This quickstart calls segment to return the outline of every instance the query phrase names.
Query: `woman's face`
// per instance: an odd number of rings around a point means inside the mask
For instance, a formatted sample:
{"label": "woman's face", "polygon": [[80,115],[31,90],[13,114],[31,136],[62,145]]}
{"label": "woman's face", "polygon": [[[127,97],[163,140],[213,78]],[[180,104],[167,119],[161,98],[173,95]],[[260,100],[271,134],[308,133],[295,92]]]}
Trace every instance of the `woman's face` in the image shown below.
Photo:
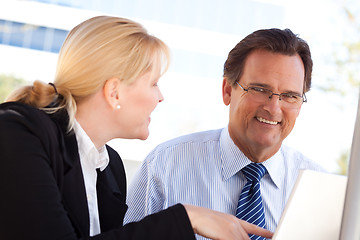
{"label": "woman's face", "polygon": [[159,102],[163,101],[163,96],[157,84],[160,77],[160,66],[156,63],[150,70],[134,81],[131,85],[121,82],[119,87],[120,109],[117,110],[117,121],[120,131],[118,137],[132,139],[139,139],[144,140],[148,138],[149,134],[149,130],[148,128],[151,120],[150,116],[152,112],[156,107]]}

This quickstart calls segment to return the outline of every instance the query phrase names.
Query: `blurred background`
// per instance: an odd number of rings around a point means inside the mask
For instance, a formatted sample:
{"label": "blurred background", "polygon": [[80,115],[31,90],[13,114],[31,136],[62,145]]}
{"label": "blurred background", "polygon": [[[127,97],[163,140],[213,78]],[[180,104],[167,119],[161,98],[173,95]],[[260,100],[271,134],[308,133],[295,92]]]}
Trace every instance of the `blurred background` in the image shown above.
{"label": "blurred background", "polygon": [[157,144],[172,138],[192,132],[225,127],[228,121],[228,108],[223,104],[221,95],[222,69],[228,53],[242,38],[256,30],[266,28],[289,28],[309,43],[311,49],[314,63],[312,89],[307,95],[308,102],[304,104],[294,129],[284,143],[299,150],[331,172],[346,175],[358,102],[360,75],[360,1],[356,0],[168,0],[43,0],[36,1],[23,0],[0,0],[0,103],[4,100],[7,94],[19,85],[37,80],[53,82],[58,52],[69,30],[84,20],[97,15],[111,15],[129,18],[139,22],[151,33],[160,38],[171,47],[172,61],[170,69],[161,80],[159,85],[166,100],[153,112],[150,127],[150,136],[146,141],[134,140],[113,140],[109,144],[117,150],[125,162],[129,180],[140,163]]}

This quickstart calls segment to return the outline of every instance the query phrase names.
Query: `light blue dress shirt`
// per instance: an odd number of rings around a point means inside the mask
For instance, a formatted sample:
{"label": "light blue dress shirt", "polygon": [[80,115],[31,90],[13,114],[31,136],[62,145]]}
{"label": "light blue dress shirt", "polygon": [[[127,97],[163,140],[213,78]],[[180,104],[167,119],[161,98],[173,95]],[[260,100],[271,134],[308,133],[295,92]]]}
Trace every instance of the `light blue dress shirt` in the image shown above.
{"label": "light blue dress shirt", "polygon": [[[200,206],[235,215],[238,200],[242,189],[246,182],[245,177],[240,170],[251,162],[232,141],[227,128],[190,134],[163,143],[156,147],[147,157],[137,171],[129,186],[127,198],[128,210],[125,217],[124,223],[140,220],[145,216],[159,211],[177,203],[190,204]],[[283,145],[277,153],[263,163],[268,172],[260,181],[260,185],[265,214],[267,229],[274,231],[286,204],[300,169],[309,169],[319,171],[325,171],[320,165],[310,160],[300,153]],[[198,235],[196,239],[205,239]]]}

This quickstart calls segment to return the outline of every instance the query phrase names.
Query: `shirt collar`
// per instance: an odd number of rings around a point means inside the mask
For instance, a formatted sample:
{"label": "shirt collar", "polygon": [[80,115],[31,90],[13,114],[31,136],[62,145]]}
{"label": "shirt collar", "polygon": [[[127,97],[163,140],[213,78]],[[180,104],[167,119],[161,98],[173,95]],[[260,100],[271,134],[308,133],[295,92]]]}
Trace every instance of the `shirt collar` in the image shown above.
{"label": "shirt collar", "polygon": [[78,144],[80,159],[88,161],[87,162],[87,164],[91,165],[94,169],[100,168],[100,171],[103,171],[107,166],[109,162],[109,156],[106,148],[105,145],[96,150],[96,148],[94,144],[79,123],[75,120],[74,129],[74,130]]}
{"label": "shirt collar", "polygon": [[[228,126],[222,130],[220,138],[221,158],[221,168],[223,180],[227,180],[238,172],[244,167],[252,162],[244,154],[235,144],[229,135]],[[281,147],[278,152],[270,158],[262,163],[266,168],[268,172],[271,179],[278,188],[280,187],[283,180],[285,171],[283,157],[281,153]]]}

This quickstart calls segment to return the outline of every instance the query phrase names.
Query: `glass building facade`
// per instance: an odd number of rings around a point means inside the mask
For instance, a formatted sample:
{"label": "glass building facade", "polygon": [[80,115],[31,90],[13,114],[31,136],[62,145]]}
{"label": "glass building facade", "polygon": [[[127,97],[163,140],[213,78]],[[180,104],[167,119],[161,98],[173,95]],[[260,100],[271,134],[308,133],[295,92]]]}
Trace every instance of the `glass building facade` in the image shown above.
{"label": "glass building facade", "polygon": [[231,48],[246,35],[261,28],[282,27],[284,12],[281,6],[264,1],[250,0],[150,0],[9,0],[8,4],[3,4],[0,0],[0,54],[6,57],[0,58],[0,72],[14,74],[30,81],[37,79],[44,81],[52,81],[56,70],[57,54],[69,30],[82,21],[92,16],[99,15],[113,15],[132,19],[142,24],[148,31],[161,39],[170,47],[171,55],[171,65],[161,81],[160,86],[165,99],[152,114],[152,121],[149,131],[154,132],[145,142],[121,140],[117,139],[110,143],[120,153],[123,159],[136,160],[142,160],[149,151],[160,142],[186,133],[222,127],[226,124],[228,115],[227,110],[221,99],[221,86],[223,70],[223,65]]}
{"label": "glass building facade", "polygon": [[[95,11],[101,14],[109,14],[136,19],[138,18],[165,23],[167,24],[199,29],[221,33],[244,36],[251,32],[260,28],[271,27],[282,25],[283,15],[284,15],[282,7],[268,3],[250,0],[222,1],[214,0],[204,1],[182,0],[157,0],[153,1],[135,0],[57,0],[33,0],[28,2],[41,3],[74,9]],[[22,47],[53,52],[57,52],[68,31],[49,27],[33,25],[26,22],[18,22],[2,19],[0,14],[0,44]],[[271,11],[271,15],[267,14]]]}
{"label": "glass building facade", "polygon": [[41,26],[39,26],[21,22],[17,22],[5,20],[0,20],[0,44],[8,45],[18,47],[28,48],[38,50],[51,52],[58,53],[65,38],[68,32],[69,31],[64,30]]}

